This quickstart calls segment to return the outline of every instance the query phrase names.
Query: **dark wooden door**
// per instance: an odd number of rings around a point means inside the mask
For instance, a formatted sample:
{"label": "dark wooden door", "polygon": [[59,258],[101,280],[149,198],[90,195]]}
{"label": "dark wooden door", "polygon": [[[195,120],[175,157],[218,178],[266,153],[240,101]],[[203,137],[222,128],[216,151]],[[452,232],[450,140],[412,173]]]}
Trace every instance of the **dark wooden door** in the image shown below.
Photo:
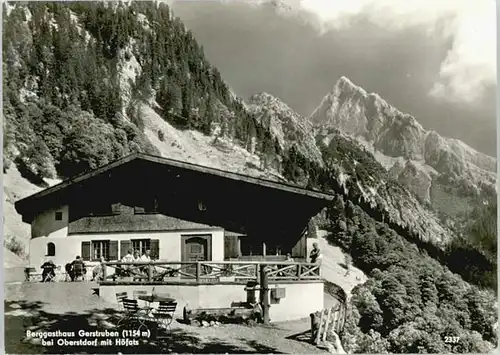
{"label": "dark wooden door", "polygon": [[[190,236],[182,236],[182,261],[187,262],[198,262],[211,260],[211,235],[192,235]],[[189,274],[196,275],[196,265],[188,265],[183,268],[185,272]],[[202,273],[207,268],[201,268]]]}
{"label": "dark wooden door", "polygon": [[206,239],[201,237],[193,237],[186,240],[185,245],[184,244],[185,250],[186,261],[207,261],[207,250],[208,244]]}

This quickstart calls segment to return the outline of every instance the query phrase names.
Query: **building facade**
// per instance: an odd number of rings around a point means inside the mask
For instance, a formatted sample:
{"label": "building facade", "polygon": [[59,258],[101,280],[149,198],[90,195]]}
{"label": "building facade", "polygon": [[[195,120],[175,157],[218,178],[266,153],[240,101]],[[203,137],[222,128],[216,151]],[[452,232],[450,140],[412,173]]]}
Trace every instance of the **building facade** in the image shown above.
{"label": "building facade", "polygon": [[39,268],[45,259],[50,259],[57,265],[63,266],[79,255],[89,264],[97,264],[102,256],[108,261],[120,260],[130,248],[137,250],[142,254],[149,248],[153,259],[165,261],[281,260],[289,253],[295,260],[307,260],[306,230],[309,219],[332,200],[332,196],[283,184],[249,177],[167,159],[139,154],[134,154],[106,166],[64,182],[17,202],[16,208],[26,222],[31,224],[31,239],[29,249],[29,261],[31,267]]}

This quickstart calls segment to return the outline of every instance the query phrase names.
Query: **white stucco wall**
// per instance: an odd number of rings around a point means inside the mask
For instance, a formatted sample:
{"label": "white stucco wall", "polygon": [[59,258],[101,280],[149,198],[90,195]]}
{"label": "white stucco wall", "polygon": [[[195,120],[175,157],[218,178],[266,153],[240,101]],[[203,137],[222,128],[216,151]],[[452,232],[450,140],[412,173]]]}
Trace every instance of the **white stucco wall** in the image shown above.
{"label": "white stucco wall", "polygon": [[[32,238],[43,237],[66,237],[68,234],[68,206],[60,206],[59,208],[47,210],[37,215],[31,224],[31,234]],[[58,221],[55,218],[56,212],[62,212],[62,220]]]}
{"label": "white stucco wall", "polygon": [[[134,290],[144,290],[151,294],[153,287],[157,293],[169,295],[169,297],[175,298],[178,303],[176,311],[177,316],[181,316],[184,306],[191,309],[202,308],[230,308],[233,302],[246,302],[247,296],[244,285],[232,284],[210,284],[206,285],[101,285],[99,289],[100,297],[110,303],[116,303],[116,292],[128,292],[131,298]],[[277,322],[293,320],[309,317],[310,313],[318,311],[324,308],[324,285],[322,281],[317,282],[279,283],[269,283],[270,289],[279,288],[285,288],[285,297],[280,299],[279,303],[271,304],[269,310],[271,322]],[[259,299],[259,291],[256,291],[256,298]]]}
{"label": "white stucco wall", "polygon": [[[211,252],[213,261],[220,261],[224,260],[224,231],[221,229],[211,229],[202,231],[198,230],[194,231],[172,231],[150,232],[114,233],[69,235],[63,236],[59,233],[46,237],[40,237],[31,239],[30,244],[30,266],[34,267],[38,269],[46,258],[51,260],[57,265],[62,265],[63,269],[65,264],[74,260],[77,255],[81,255],[81,243],[85,241],[108,240],[155,239],[159,239],[159,256],[160,260],[173,261],[181,261],[181,235],[188,235],[211,234]],[[48,242],[54,243],[56,251],[54,257],[46,257]],[[85,262],[90,265],[97,263]],[[120,246],[117,251],[120,253]],[[119,258],[124,257],[120,254]]]}

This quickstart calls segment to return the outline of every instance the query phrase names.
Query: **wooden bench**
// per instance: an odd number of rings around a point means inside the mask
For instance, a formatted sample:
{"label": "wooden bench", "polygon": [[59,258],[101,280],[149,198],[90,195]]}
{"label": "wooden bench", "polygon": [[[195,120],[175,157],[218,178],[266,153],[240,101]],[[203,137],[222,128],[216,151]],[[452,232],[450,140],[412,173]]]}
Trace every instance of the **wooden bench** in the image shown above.
{"label": "wooden bench", "polygon": [[36,268],[32,267],[28,267],[24,269],[25,275],[25,282],[41,282],[42,280],[42,274],[41,272],[37,272]]}

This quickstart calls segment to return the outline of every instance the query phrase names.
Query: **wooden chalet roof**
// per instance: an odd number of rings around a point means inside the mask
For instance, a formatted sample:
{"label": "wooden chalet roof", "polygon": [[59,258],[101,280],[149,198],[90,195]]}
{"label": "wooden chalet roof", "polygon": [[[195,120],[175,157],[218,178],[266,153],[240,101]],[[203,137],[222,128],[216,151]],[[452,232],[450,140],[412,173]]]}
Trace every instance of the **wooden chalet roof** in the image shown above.
{"label": "wooden chalet roof", "polygon": [[91,180],[100,176],[109,174],[118,168],[125,166],[134,162],[145,162],[154,163],[187,171],[201,175],[207,175],[231,182],[237,181],[247,185],[253,185],[280,191],[293,195],[299,195],[314,200],[321,201],[325,204],[333,200],[334,196],[332,195],[298,187],[290,184],[282,183],[249,176],[185,162],[141,153],[134,153],[101,167],[66,180],[58,184],[27,197],[16,202],[15,207],[20,214],[32,214],[43,205],[43,201],[47,199],[55,199],[54,195],[60,196],[67,189]]}

